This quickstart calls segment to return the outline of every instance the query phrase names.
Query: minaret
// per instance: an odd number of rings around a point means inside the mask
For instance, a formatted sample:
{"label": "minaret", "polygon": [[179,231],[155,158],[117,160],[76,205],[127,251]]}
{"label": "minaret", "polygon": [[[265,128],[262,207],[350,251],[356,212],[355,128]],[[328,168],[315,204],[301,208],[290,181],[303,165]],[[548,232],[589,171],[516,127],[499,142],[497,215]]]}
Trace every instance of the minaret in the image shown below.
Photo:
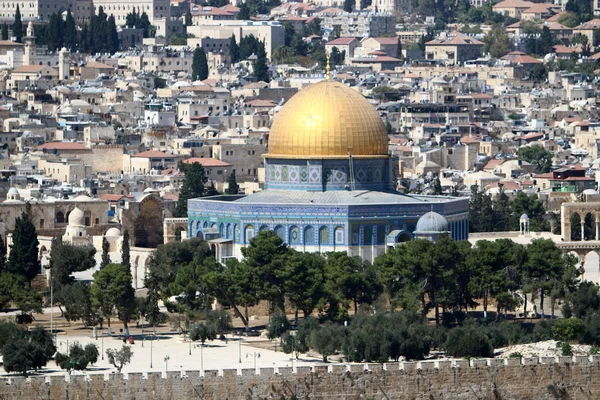
{"label": "minaret", "polygon": [[24,48],[24,52],[23,65],[32,65],[35,61],[35,56],[36,50],[35,39],[36,39],[34,31],[33,23],[34,22],[30,21],[27,28],[27,35],[23,39],[25,44]]}
{"label": "minaret", "polygon": [[64,47],[60,50],[59,55],[59,74],[60,80],[67,80],[69,79],[70,67],[70,52]]}

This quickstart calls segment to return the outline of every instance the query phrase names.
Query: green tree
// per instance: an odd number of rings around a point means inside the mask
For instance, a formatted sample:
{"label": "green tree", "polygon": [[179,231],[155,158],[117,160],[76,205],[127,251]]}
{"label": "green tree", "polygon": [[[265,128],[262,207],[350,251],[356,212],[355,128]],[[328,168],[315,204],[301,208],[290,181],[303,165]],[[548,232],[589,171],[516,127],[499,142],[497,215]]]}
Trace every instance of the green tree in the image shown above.
{"label": "green tree", "polygon": [[324,269],[325,287],[326,292],[331,296],[330,301],[343,304],[342,314],[337,317],[341,317],[345,315],[350,302],[353,303],[355,313],[358,312],[358,304],[372,304],[382,291],[377,278],[374,267],[369,263],[364,261],[358,256],[351,257],[346,252],[331,252],[326,255],[326,261]]}
{"label": "green tree", "polygon": [[[276,272],[277,276],[281,279],[283,290],[290,302],[298,309],[302,310],[305,319],[309,316],[324,296],[324,289],[323,284],[325,259],[319,253],[298,252],[292,250],[282,269]],[[297,324],[297,316],[295,322]]]}
{"label": "green tree", "polygon": [[105,268],[94,273],[94,280],[90,291],[92,303],[108,321],[110,328],[110,319],[115,309],[119,318],[123,323],[126,336],[128,329],[128,323],[131,317],[135,312],[135,291],[132,286],[130,271],[123,264],[108,264]]}
{"label": "green tree", "polygon": [[0,237],[0,273],[7,270],[7,251],[6,242],[4,238]]}
{"label": "green tree", "polygon": [[228,187],[226,190],[226,194],[230,194],[231,195],[240,193],[239,192],[239,186],[237,183],[235,169],[230,175],[228,179]]}
{"label": "green tree", "polygon": [[560,341],[569,342],[575,342],[580,340],[584,334],[586,329],[585,321],[577,318],[568,318],[566,319],[561,319],[556,321],[552,327],[552,333],[555,339]]}
{"label": "green tree", "polygon": [[476,184],[471,187],[471,195],[469,199],[469,232],[489,232],[493,231],[493,218],[494,214],[493,209],[493,204],[490,196],[480,189]]}
{"label": "green tree", "polygon": [[31,288],[31,282],[41,270],[41,266],[38,257],[38,242],[36,230],[31,218],[31,206],[27,204],[26,209],[20,216],[16,218],[15,227],[12,238],[12,242],[8,265],[8,271],[15,274],[23,276]]}
{"label": "green tree", "polygon": [[276,311],[276,312],[272,314],[266,328],[267,328],[267,337],[270,339],[279,338],[287,332],[290,328],[290,324],[287,318],[286,314],[280,311]]}
{"label": "green tree", "polygon": [[121,252],[121,264],[125,266],[127,270],[127,272],[131,275],[131,269],[130,246],[130,238],[129,231],[126,229],[123,234],[123,242]]}
{"label": "green tree", "polygon": [[67,15],[64,24],[63,34],[64,40],[64,44],[67,48],[71,50],[75,50],[77,46],[77,30],[75,20],[72,15],[70,7],[66,13]]}
{"label": "green tree", "polygon": [[348,12],[352,12],[354,10],[355,4],[355,0],[344,0],[343,7],[344,11]]}
{"label": "green tree", "polygon": [[19,5],[17,4],[13,26],[12,32],[14,37],[15,37],[17,42],[22,42],[23,33],[23,26],[21,13]]}
{"label": "green tree", "polygon": [[584,0],[570,0],[566,3],[565,10],[568,12],[570,12],[578,16],[581,22],[585,22],[593,18],[592,4]]}
{"label": "green tree", "polygon": [[540,231],[550,231],[550,223],[545,219],[546,210],[536,194],[530,195],[520,192],[513,199],[509,204],[511,212],[510,221],[510,230],[519,230],[519,221],[521,216],[525,214],[529,217],[530,223],[530,230],[535,232]]}
{"label": "green tree", "polygon": [[242,263],[246,265],[251,273],[251,284],[248,288],[252,290],[256,289],[257,296],[261,299],[269,300],[273,309],[278,309],[284,311],[284,294],[282,280],[278,276],[278,272],[282,270],[289,254],[289,249],[280,237],[273,231],[263,231],[250,240],[250,244],[242,249],[242,254],[245,258]]}
{"label": "green tree", "polygon": [[250,12],[248,4],[245,2],[244,2],[240,5],[238,15],[238,19],[243,20],[249,20],[250,18]]}
{"label": "green tree", "polygon": [[320,329],[320,326],[318,320],[310,316],[305,318],[298,323],[294,336],[289,332],[284,333],[282,337],[282,350],[287,354],[294,353],[297,360],[300,354],[309,352],[309,343],[311,334],[313,330]]}
{"label": "green tree", "polygon": [[321,354],[324,363],[328,361],[328,357],[337,353],[343,349],[344,328],[341,326],[328,321],[321,328],[312,330],[309,340],[309,345],[311,349]]}
{"label": "green tree", "polygon": [[101,269],[105,267],[107,265],[111,263],[111,260],[109,254],[110,247],[110,243],[108,241],[105,236],[103,236],[102,241],[102,254],[100,267]]}
{"label": "green tree", "polygon": [[108,17],[106,29],[107,31],[106,35],[107,43],[107,48],[111,55],[115,53],[119,50],[119,43],[118,34],[116,26],[115,18],[112,14]]}
{"label": "green tree", "polygon": [[131,360],[133,353],[130,347],[124,344],[120,350],[112,349],[107,349],[106,352],[108,359],[109,363],[113,365],[117,370],[118,373],[120,373],[123,367],[131,362]]}
{"label": "green tree", "polygon": [[59,367],[68,371],[75,370],[81,371],[87,369],[88,365],[96,362],[98,357],[98,349],[96,345],[92,343],[87,344],[85,348],[76,342],[70,346],[67,354],[63,354],[59,352],[56,355],[56,362]]}
{"label": "green tree", "polygon": [[2,27],[1,35],[1,39],[4,40],[9,40],[9,32],[7,23],[4,23]]}
{"label": "green tree", "polygon": [[191,11],[188,11],[185,16],[185,26],[187,27],[192,26],[193,22],[192,21],[192,16],[190,12]]}
{"label": "green tree", "polygon": [[47,362],[55,352],[56,348],[51,335],[41,328],[36,328],[30,332],[6,325],[4,330],[11,335],[4,339],[12,339],[6,341],[2,348],[3,362],[3,366],[6,372],[18,372],[24,375],[30,370],[37,370],[45,366]]}
{"label": "green tree", "polygon": [[581,23],[578,15],[572,12],[567,11],[562,13],[561,14],[558,18],[557,22],[570,28],[573,28],[577,26]]}
{"label": "green tree", "polygon": [[60,292],[60,298],[65,308],[64,311],[64,316],[67,321],[72,321],[81,320],[85,327],[97,325],[100,321],[96,309],[93,307],[90,292],[90,284],[84,282],[78,281],[62,288]]}
{"label": "green tree", "polygon": [[190,331],[190,337],[192,341],[200,341],[203,346],[207,340],[212,340],[216,339],[217,335],[217,331],[216,327],[212,324],[199,323],[193,325]]}
{"label": "green tree", "polygon": [[507,54],[510,50],[510,39],[507,34],[505,28],[499,25],[496,25],[489,31],[483,39],[484,45],[482,49],[483,53],[490,53],[491,56],[495,58],[499,58]]}
{"label": "green tree", "polygon": [[488,358],[493,357],[493,348],[490,340],[483,329],[476,326],[469,326],[467,327],[458,327],[450,330],[446,344],[446,353],[452,357],[471,358],[479,357],[480,358]]}
{"label": "green tree", "polygon": [[543,55],[550,53],[552,53],[553,49],[553,45],[554,43],[553,38],[548,26],[544,25],[542,28],[541,33],[539,39],[538,50],[538,54]]}
{"label": "green tree", "polygon": [[267,63],[267,59],[265,49],[265,42],[260,42],[257,53],[256,52],[257,57],[253,64],[254,76],[260,81],[269,82],[268,68]]}
{"label": "green tree", "polygon": [[230,45],[229,50],[232,64],[239,62],[241,60],[240,53],[240,48],[237,43],[234,35],[232,35],[230,41]]}
{"label": "green tree", "polygon": [[179,195],[174,214],[174,217],[179,218],[187,217],[187,203],[189,199],[201,197],[205,195],[206,190],[205,186],[208,180],[205,173],[204,169],[201,164],[195,162],[191,164],[184,164],[183,167],[184,176],[180,190]]}
{"label": "green tree", "polygon": [[587,281],[580,283],[577,289],[572,292],[568,297],[563,308],[563,314],[567,317],[573,316],[580,319],[584,318],[589,314],[597,312],[600,308],[600,296],[598,284]]}
{"label": "green tree", "polygon": [[208,64],[206,54],[203,48],[197,46],[195,50],[194,49],[192,68],[192,80],[204,80],[208,78]]}

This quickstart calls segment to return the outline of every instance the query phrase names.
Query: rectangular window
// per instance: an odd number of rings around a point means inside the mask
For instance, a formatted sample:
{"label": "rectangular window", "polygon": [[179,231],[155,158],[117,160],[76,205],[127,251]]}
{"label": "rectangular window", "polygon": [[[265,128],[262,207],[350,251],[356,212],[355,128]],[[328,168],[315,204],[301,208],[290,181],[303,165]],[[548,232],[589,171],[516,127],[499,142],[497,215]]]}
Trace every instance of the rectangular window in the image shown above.
{"label": "rectangular window", "polygon": [[40,228],[43,228],[44,226],[44,221],[45,223],[44,219],[40,219]]}

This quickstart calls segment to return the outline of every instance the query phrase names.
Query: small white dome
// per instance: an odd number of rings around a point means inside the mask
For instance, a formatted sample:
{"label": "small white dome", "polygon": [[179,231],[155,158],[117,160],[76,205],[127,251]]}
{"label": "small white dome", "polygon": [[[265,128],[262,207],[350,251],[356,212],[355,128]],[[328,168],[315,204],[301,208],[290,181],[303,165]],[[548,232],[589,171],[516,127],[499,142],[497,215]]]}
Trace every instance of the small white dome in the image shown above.
{"label": "small white dome", "polygon": [[83,212],[83,211],[76,207],[75,209],[70,212],[68,219],[68,225],[71,226],[84,226],[85,224],[85,216]]}
{"label": "small white dome", "polygon": [[524,213],[524,214],[521,215],[520,220],[529,220],[529,219],[528,215]]}
{"label": "small white dome", "polygon": [[121,236],[121,232],[118,228],[114,227],[107,230],[104,236],[107,237],[119,237]]}
{"label": "small white dome", "polygon": [[446,233],[450,230],[448,229],[449,225],[445,217],[435,212],[431,211],[423,215],[417,222],[415,233],[417,232],[424,233]]}

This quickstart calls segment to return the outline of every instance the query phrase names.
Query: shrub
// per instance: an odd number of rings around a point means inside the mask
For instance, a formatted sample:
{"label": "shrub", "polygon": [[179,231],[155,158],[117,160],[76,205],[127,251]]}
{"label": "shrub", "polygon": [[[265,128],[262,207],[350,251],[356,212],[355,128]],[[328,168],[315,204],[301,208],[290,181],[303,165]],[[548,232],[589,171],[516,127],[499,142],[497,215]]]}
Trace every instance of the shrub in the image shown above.
{"label": "shrub", "polygon": [[470,326],[466,327],[461,327],[450,330],[446,346],[447,354],[454,357],[463,357],[467,358],[478,357],[493,357],[493,348],[491,342],[484,329],[474,326]]}
{"label": "shrub", "polygon": [[580,340],[583,336],[585,332],[586,328],[584,321],[577,318],[570,318],[568,319],[563,319],[556,321],[552,328],[552,333],[555,339],[560,341],[567,342],[574,342]]}

